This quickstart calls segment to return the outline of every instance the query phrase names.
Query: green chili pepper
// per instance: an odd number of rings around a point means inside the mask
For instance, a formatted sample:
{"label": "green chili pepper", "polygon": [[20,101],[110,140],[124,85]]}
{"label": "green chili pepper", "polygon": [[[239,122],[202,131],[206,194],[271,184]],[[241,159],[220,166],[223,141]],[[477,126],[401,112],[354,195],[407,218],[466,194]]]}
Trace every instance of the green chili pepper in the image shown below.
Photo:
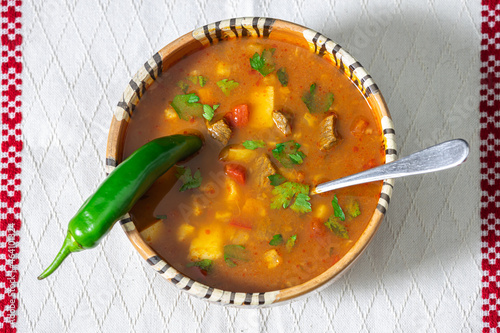
{"label": "green chili pepper", "polygon": [[61,249],[52,263],[38,278],[40,280],[52,274],[69,254],[96,246],[101,239],[111,228],[117,220],[130,210],[137,201],[148,189],[153,183],[157,179],[176,163],[188,157],[198,151],[202,146],[202,141],[199,137],[192,135],[174,135],[156,139],[146,144],[137,150],[118,166],[105,180],[93,195],[87,199],[83,205],[69,223],[67,235]]}

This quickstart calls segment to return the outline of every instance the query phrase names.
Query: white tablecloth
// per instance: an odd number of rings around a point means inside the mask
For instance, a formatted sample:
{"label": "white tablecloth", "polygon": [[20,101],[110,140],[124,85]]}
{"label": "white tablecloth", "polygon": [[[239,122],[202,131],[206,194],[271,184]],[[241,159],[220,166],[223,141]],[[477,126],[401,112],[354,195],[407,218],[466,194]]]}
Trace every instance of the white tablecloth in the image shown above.
{"label": "white tablecloth", "polygon": [[[258,332],[356,332],[361,331],[452,332],[481,330],[481,293],[479,197],[479,95],[480,1],[402,1],[398,0],[308,1],[299,0],[231,1],[123,1],[101,0],[69,1],[40,0],[23,2],[23,129],[24,141],[22,181],[22,227],[21,231],[18,332],[148,332],[159,331]],[[471,146],[470,158],[461,167],[440,173],[398,180],[387,217],[366,252],[349,272],[327,289],[291,304],[262,310],[227,308],[190,297],[168,284],[141,259],[119,227],[115,227],[102,244],[93,250],[72,255],[54,275],[41,282],[35,278],[52,259],[62,242],[68,222],[83,201],[105,176],[104,160],[108,128],[114,108],[131,76],[151,55],[178,36],[207,23],[226,18],[242,16],[268,16],[293,21],[324,33],[350,51],[370,72],[385,95],[394,120],[401,156],[438,142],[458,137],[468,140]]]}

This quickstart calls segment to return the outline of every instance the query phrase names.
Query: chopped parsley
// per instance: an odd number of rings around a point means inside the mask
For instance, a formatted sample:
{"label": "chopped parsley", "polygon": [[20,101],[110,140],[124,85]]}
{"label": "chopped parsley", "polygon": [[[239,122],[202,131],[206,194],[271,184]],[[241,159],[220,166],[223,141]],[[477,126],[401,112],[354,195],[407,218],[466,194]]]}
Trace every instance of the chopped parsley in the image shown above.
{"label": "chopped parsley", "polygon": [[280,234],[275,234],[272,239],[269,243],[269,245],[273,246],[277,246],[281,245],[284,241],[282,235]]}
{"label": "chopped parsley", "polygon": [[203,107],[201,103],[198,103],[200,99],[196,94],[192,93],[190,94],[186,94],[176,95],[173,100],[170,104],[174,109],[178,115],[180,119],[187,120],[197,116],[202,116],[203,112]]}
{"label": "chopped parsley", "polygon": [[183,81],[182,80],[178,82],[177,85],[184,93],[185,94],[186,94],[189,88],[189,85]]}
{"label": "chopped parsley", "polygon": [[244,142],[243,141],[243,145],[246,149],[253,150],[254,150],[258,148],[265,147],[265,142],[262,140],[248,140]]}
{"label": "chopped parsley", "polygon": [[336,195],[335,194],[332,201],[332,205],[334,210],[334,216],[338,218],[342,221],[345,221],[345,215],[343,211],[338,202],[338,199]]}
{"label": "chopped parsley", "polygon": [[205,85],[208,80],[206,77],[200,75],[196,76],[197,75],[192,75],[185,78],[188,80],[192,83],[196,85],[197,84],[198,84],[202,87]]}
{"label": "chopped parsley", "polygon": [[272,49],[263,49],[261,56],[256,52],[250,60],[250,64],[252,69],[256,70],[264,76],[268,75],[274,71],[275,67],[274,61],[272,57],[275,50],[274,48]]}
{"label": "chopped parsley", "polygon": [[156,215],[155,218],[159,220],[167,219],[167,215]]}
{"label": "chopped parsley", "polygon": [[312,210],[311,205],[310,201],[309,203],[310,197],[306,194],[302,193],[298,193],[296,197],[295,202],[292,204],[290,208],[296,212],[300,213],[304,213],[311,212]]}
{"label": "chopped parsley", "polygon": [[310,113],[322,113],[327,112],[330,108],[334,100],[334,95],[330,91],[328,94],[321,96],[317,96],[317,92],[316,90],[317,86],[314,82],[310,87],[309,91],[305,92],[302,97],[302,100],[306,105]]}
{"label": "chopped parsley", "polygon": [[351,199],[346,206],[345,206],[349,216],[352,218],[354,218],[360,215],[361,213],[358,201]]}
{"label": "chopped parsley", "polygon": [[278,79],[282,86],[285,87],[288,85],[288,74],[286,70],[287,69],[283,67],[279,69],[278,68],[277,75]]}
{"label": "chopped parsley", "polygon": [[289,157],[292,162],[296,164],[302,164],[303,162],[303,157],[305,157],[305,154],[301,152],[296,152],[298,153],[290,154],[289,153]]}
{"label": "chopped parsley", "polygon": [[289,181],[275,187],[272,191],[272,193],[274,196],[271,200],[271,208],[274,209],[285,208],[289,207],[293,199],[295,198],[294,202],[290,208],[295,211],[300,213],[311,212],[311,206],[309,202],[310,198],[308,195],[309,191],[309,185],[302,184]]}
{"label": "chopped parsley", "polygon": [[239,86],[239,83],[235,81],[226,79],[222,79],[216,83],[217,85],[226,96],[230,96],[229,95],[231,91]]}
{"label": "chopped parsley", "polygon": [[198,267],[202,270],[209,272],[212,270],[213,266],[213,261],[209,259],[202,259],[202,260],[194,262],[191,262],[186,265],[186,267]]}
{"label": "chopped parsley", "polygon": [[202,87],[204,87],[204,86],[208,80],[208,79],[202,76],[198,76],[199,85]]}
{"label": "chopped parsley", "polygon": [[336,218],[332,215],[325,223],[325,226],[333,232],[338,236],[345,239],[349,239],[348,231],[347,230],[345,226],[341,224],[338,220],[338,218]]}
{"label": "chopped parsley", "polygon": [[279,174],[274,174],[267,177],[270,181],[272,186],[276,186],[280,185],[288,180],[283,176]]}
{"label": "chopped parsley", "polygon": [[288,252],[292,252],[291,251],[294,246],[296,241],[297,235],[293,235],[287,240],[286,244],[286,248]]}
{"label": "chopped parsley", "polygon": [[203,117],[208,120],[211,121],[214,116],[215,112],[214,112],[219,106],[219,104],[214,105],[211,107],[210,105],[204,104],[203,107]]}
{"label": "chopped parsley", "polygon": [[178,166],[176,172],[176,177],[180,180],[181,180],[183,184],[179,190],[181,192],[182,192],[188,189],[192,189],[197,188],[201,185],[202,179],[200,170],[197,170],[192,176],[191,169],[188,167],[182,167]]}
{"label": "chopped parsley", "polygon": [[229,245],[224,246],[224,260],[228,266],[233,267],[237,266],[237,264],[235,260],[247,261],[249,260],[247,251],[246,250],[244,246],[240,245],[231,244]]}
{"label": "chopped parsley", "polygon": [[294,164],[303,164],[303,159],[307,156],[303,152],[299,151],[301,145],[292,140],[286,142],[277,144],[275,149],[272,150],[273,156],[286,168],[292,168]]}
{"label": "chopped parsley", "polygon": [[339,222],[341,221],[345,221],[345,215],[343,211],[338,202],[338,198],[335,194],[332,201],[332,205],[334,210],[334,214],[330,216],[328,220],[325,222],[325,226],[333,232],[338,236],[345,239],[349,239],[349,237],[347,229],[344,225]]}

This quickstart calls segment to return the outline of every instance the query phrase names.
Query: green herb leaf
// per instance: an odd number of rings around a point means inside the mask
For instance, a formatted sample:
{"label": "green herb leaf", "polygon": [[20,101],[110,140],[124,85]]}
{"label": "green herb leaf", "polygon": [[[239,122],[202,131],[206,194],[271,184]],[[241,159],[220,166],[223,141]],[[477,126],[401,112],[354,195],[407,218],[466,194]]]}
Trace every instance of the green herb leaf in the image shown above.
{"label": "green herb leaf", "polygon": [[276,49],[264,49],[261,56],[256,52],[250,60],[250,64],[252,69],[256,70],[265,76],[273,72],[275,68],[274,60],[273,60],[272,56],[275,50]]}
{"label": "green herb leaf", "polygon": [[248,261],[249,260],[248,256],[248,252],[246,250],[244,246],[240,245],[231,244],[229,245],[224,246],[224,259],[227,265],[231,267],[235,267],[237,265],[235,261],[236,260],[244,261]]}
{"label": "green herb leaf", "polygon": [[198,82],[198,76],[194,75],[190,75],[192,76],[187,76],[186,79],[190,81],[193,84],[197,84]]}
{"label": "green herb leaf", "polygon": [[183,81],[182,80],[177,82],[177,86],[185,93],[187,93],[188,89],[189,89],[189,85]]}
{"label": "green herb leaf", "polygon": [[170,104],[174,109],[178,115],[180,119],[188,120],[194,117],[201,117],[203,113],[203,108],[202,104],[198,103],[199,98],[196,94],[192,93],[190,94],[176,95],[173,100]]}
{"label": "green herb leaf", "polygon": [[300,213],[304,213],[311,212],[312,210],[311,205],[310,201],[309,203],[310,197],[306,194],[302,193],[298,193],[296,197],[295,202],[292,204],[290,208],[296,212]]}
{"label": "green herb leaf", "polygon": [[194,262],[191,262],[186,265],[186,267],[198,267],[201,269],[206,271],[207,272],[211,272],[211,271],[213,267],[213,261],[209,259],[202,259],[202,260]]}
{"label": "green herb leaf", "polygon": [[282,67],[277,71],[277,76],[279,81],[283,87],[286,87],[288,83],[288,73],[286,72],[286,68]]}
{"label": "green herb leaf", "polygon": [[198,84],[202,87],[205,85],[208,80],[206,77],[199,75],[190,75],[192,76],[188,76],[185,78],[191,82],[191,83],[195,85]]}
{"label": "green herb leaf", "polygon": [[201,76],[198,76],[199,85],[202,87],[204,87],[204,86],[208,80],[208,79],[200,75]]}
{"label": "green herb leaf", "polygon": [[267,177],[270,181],[272,186],[277,186],[282,184],[288,180],[283,176],[279,174],[274,174]]}
{"label": "green herb leaf", "polygon": [[243,146],[247,149],[254,150],[258,148],[265,147],[266,143],[262,140],[248,140],[244,142],[243,141]]}
{"label": "green herb leaf", "polygon": [[303,162],[303,158],[307,156],[302,152],[298,151],[298,152],[293,154],[289,154],[289,157],[291,161],[295,164],[302,164]]}
{"label": "green herb leaf", "polygon": [[222,79],[216,83],[217,85],[222,91],[228,97],[231,91],[239,86],[239,83],[235,81],[226,79]]}
{"label": "green herb leaf", "polygon": [[[290,204],[293,198],[297,195],[301,193],[307,195],[309,192],[309,185],[302,184],[288,181],[276,187],[271,191],[274,196],[271,200],[271,204],[270,206],[272,209],[287,208]],[[299,207],[301,207],[303,203],[299,203]],[[302,197],[301,202],[306,199]]]}
{"label": "green herb leaf", "polygon": [[286,142],[277,144],[274,150],[272,150],[273,156],[286,168],[292,168],[295,164],[299,164],[303,163],[303,159],[307,156],[304,153],[299,151],[301,145],[292,140]]}
{"label": "green herb leaf", "polygon": [[269,243],[269,245],[273,246],[277,246],[281,245],[284,241],[282,235],[280,234],[275,234],[272,239]]}
{"label": "green herb leaf", "polygon": [[309,91],[304,93],[302,97],[303,102],[305,103],[310,113],[316,113],[327,112],[330,108],[334,100],[334,96],[331,92],[325,95],[321,96],[317,96],[316,88],[317,88],[314,82],[310,87]]}
{"label": "green herb leaf", "polygon": [[203,107],[203,117],[210,121],[211,121],[214,116],[215,112],[214,112],[218,107],[220,105],[214,105],[212,108],[210,105],[204,104]]}
{"label": "green herb leaf", "polygon": [[333,232],[338,236],[345,239],[349,239],[348,231],[347,230],[345,226],[340,223],[336,217],[332,216],[325,222],[325,226],[326,226]]}
{"label": "green herb leaf", "polygon": [[297,235],[293,235],[287,240],[286,244],[286,248],[288,252],[292,252],[291,251],[294,246],[296,241]]}
{"label": "green herb leaf", "polygon": [[349,216],[352,218],[354,218],[360,215],[361,213],[358,201],[351,199],[346,206],[347,211]]}
{"label": "green herb leaf", "polygon": [[264,61],[258,53],[256,52],[250,60],[250,62],[251,68],[258,71],[265,66],[265,62]]}
{"label": "green herb leaf", "polygon": [[338,199],[336,195],[335,194],[332,201],[332,205],[334,210],[334,216],[339,218],[341,221],[345,221],[345,215],[343,211],[338,202]]}
{"label": "green herb leaf", "polygon": [[155,218],[160,220],[167,219],[167,215],[156,215]]}
{"label": "green herb leaf", "polygon": [[187,167],[180,167],[178,166],[176,171],[176,177],[184,183],[178,191],[182,192],[188,189],[191,189],[199,187],[201,185],[202,179],[200,170],[197,170],[194,174],[193,176],[191,173],[191,169]]}
{"label": "green herb leaf", "polygon": [[200,98],[195,94],[194,93],[186,95],[187,96],[188,96],[187,102],[192,104],[193,103],[199,102]]}

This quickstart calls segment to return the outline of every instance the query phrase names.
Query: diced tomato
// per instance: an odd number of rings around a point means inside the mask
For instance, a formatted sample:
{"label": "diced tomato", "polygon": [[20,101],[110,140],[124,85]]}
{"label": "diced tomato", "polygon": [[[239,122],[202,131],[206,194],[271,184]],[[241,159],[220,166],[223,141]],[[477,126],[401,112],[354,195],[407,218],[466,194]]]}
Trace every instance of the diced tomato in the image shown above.
{"label": "diced tomato", "polygon": [[244,166],[237,164],[231,163],[225,165],[225,174],[229,177],[233,179],[237,182],[243,185],[245,184],[246,180],[246,169]]}
{"label": "diced tomato", "polygon": [[228,224],[234,227],[244,229],[251,230],[252,228],[252,226],[240,221],[234,220],[233,220]]}
{"label": "diced tomato", "polygon": [[311,236],[314,237],[319,237],[321,238],[325,236],[327,230],[324,224],[321,219],[317,218],[313,218],[311,221],[311,226],[310,224],[311,230]]}
{"label": "diced tomato", "polygon": [[365,117],[361,116],[357,116],[353,121],[351,125],[350,130],[353,135],[357,137],[359,137],[365,133],[365,131],[369,124],[368,120]]}
{"label": "diced tomato", "polygon": [[224,117],[225,119],[231,127],[243,127],[247,125],[249,121],[249,112],[247,104],[242,104],[233,108],[230,112],[226,113]]}

